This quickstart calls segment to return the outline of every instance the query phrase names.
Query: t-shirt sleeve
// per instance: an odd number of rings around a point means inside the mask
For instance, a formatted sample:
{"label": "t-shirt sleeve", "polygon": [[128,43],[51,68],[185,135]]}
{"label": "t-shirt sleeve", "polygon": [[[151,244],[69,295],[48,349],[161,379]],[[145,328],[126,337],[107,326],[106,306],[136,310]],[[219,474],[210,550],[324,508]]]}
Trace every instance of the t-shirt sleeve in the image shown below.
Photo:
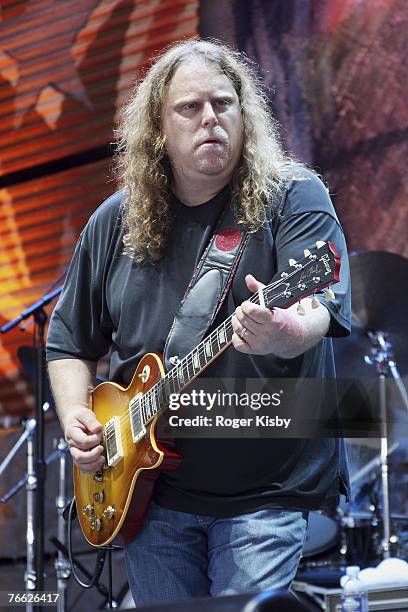
{"label": "t-shirt sleeve", "polygon": [[304,250],[315,246],[316,241],[332,242],[341,259],[339,282],[332,286],[335,296],[334,301],[328,301],[322,292],[317,292],[317,298],[329,310],[331,321],[327,336],[348,336],[351,329],[350,321],[351,313],[350,275],[346,243],[343,231],[339,223],[327,189],[319,178],[311,172],[304,170],[301,175],[294,178],[288,188],[285,202],[275,236],[277,266],[278,272],[287,267],[290,258],[297,260],[304,259]]}
{"label": "t-shirt sleeve", "polygon": [[92,216],[85,227],[78,241],[67,275],[63,291],[51,317],[47,340],[47,361],[65,358],[74,358],[92,361],[97,361],[109,351],[112,340],[113,325],[107,303],[104,280],[107,274],[112,253],[120,232],[119,214],[122,192],[117,192],[102,204]]}
{"label": "t-shirt sleeve", "polygon": [[62,294],[52,314],[49,327],[47,341],[47,361],[65,358],[75,358],[96,361],[108,352],[110,344],[110,330],[103,323],[102,318],[104,310],[102,291],[97,281],[97,274],[93,267],[91,258],[85,245],[85,230],[78,242],[69,269]]}

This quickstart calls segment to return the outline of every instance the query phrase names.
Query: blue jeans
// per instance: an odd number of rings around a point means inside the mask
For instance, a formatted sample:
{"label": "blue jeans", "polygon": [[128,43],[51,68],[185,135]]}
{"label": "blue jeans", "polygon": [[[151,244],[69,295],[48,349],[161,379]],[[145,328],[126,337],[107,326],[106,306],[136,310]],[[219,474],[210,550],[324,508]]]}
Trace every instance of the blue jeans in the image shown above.
{"label": "blue jeans", "polygon": [[188,599],[197,597],[216,596],[279,588],[288,589],[297,570],[306,534],[308,513],[283,509],[270,509],[228,518],[217,518],[169,510],[152,502],[143,527],[134,540],[124,548],[130,589],[136,604]]}

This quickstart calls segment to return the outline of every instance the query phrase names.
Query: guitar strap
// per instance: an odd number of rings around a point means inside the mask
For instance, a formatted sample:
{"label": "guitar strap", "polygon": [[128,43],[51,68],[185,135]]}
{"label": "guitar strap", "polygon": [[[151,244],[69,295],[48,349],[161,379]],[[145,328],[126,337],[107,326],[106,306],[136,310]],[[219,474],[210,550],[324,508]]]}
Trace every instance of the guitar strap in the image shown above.
{"label": "guitar strap", "polygon": [[214,233],[197,266],[178,309],[165,344],[164,353],[165,370],[169,371],[182,358],[198,345],[215,319],[225,299],[249,237],[247,232],[243,231],[235,222],[232,212],[229,207],[223,211]]}

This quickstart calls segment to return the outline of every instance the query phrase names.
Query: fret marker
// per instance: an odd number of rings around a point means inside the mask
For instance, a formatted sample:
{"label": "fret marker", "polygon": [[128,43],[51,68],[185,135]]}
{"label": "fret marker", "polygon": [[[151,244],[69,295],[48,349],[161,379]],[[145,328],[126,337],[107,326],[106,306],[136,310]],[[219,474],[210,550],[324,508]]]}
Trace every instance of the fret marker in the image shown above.
{"label": "fret marker", "polygon": [[205,348],[207,356],[213,356],[211,341],[210,339],[209,341],[205,343]]}
{"label": "fret marker", "polygon": [[219,341],[222,344],[226,342],[225,329],[223,328],[222,327],[218,333]]}

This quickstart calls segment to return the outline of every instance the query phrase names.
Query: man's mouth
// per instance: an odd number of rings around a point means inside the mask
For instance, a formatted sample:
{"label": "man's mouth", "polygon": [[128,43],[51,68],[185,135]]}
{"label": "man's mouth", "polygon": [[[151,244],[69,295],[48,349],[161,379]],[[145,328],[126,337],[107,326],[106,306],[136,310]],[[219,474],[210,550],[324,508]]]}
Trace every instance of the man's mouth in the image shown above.
{"label": "man's mouth", "polygon": [[222,141],[218,139],[213,139],[209,138],[211,139],[207,139],[199,144],[203,145],[211,145],[222,144]]}

